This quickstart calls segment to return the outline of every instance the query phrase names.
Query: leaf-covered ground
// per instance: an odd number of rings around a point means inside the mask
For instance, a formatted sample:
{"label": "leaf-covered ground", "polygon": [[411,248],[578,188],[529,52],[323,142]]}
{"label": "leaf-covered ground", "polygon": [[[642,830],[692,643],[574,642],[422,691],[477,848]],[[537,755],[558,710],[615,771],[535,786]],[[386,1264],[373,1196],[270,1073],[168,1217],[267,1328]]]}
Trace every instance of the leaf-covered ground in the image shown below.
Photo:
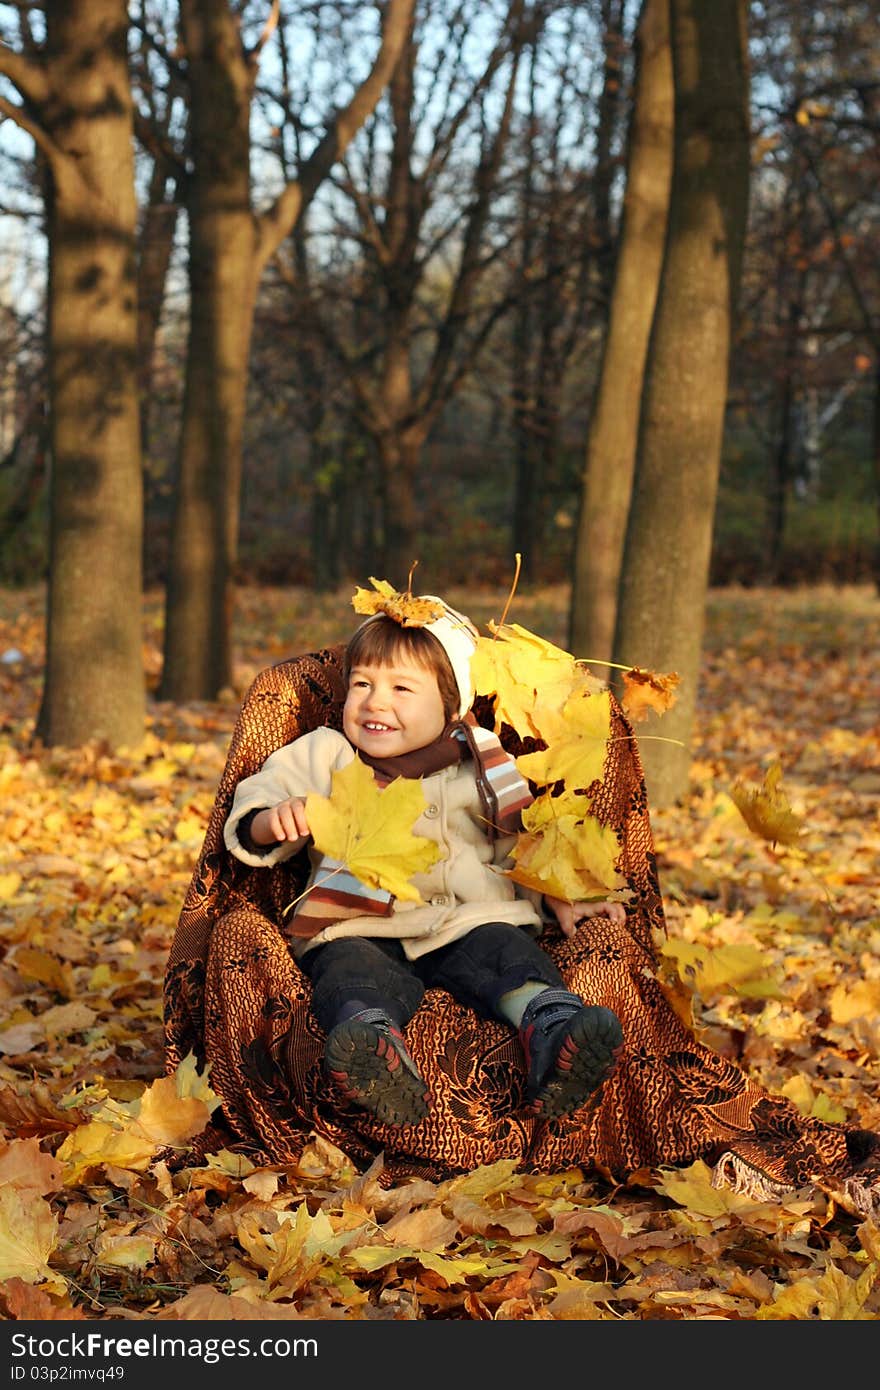
{"label": "leaf-covered ground", "polygon": [[[236,615],[236,688],[215,704],[151,704],[148,735],[136,750],[42,750],[31,745],[43,660],[43,592],[0,592],[0,1311],[8,1319],[370,1318],[375,1319],[876,1319],[880,1314],[880,1229],[822,1194],[766,1205],[711,1187],[706,1166],[643,1173],[618,1190],[586,1171],[530,1177],[503,1163],[439,1185],[410,1181],[388,1190],[318,1139],[297,1168],[255,1169],[227,1152],[171,1173],[160,1155],[202,1126],[213,1102],[209,1086],[189,1068],[172,1081],[162,1079],[161,988],[165,956],[206,823],[240,696],[262,665],[349,634],[351,590],[318,599],[300,590],[241,590]],[[880,600],[871,589],[722,592],[711,595],[691,794],[682,807],[653,814],[669,924],[663,959],[673,997],[702,1037],[809,1113],[880,1129]],[[790,850],[752,835],[731,798],[733,787],[758,788],[774,762],[803,834]],[[564,646],[565,592],[548,590],[516,598],[510,618]],[[160,667],[161,595],[145,602],[144,664],[153,685]],[[505,593],[450,593],[480,624],[502,615]]]}

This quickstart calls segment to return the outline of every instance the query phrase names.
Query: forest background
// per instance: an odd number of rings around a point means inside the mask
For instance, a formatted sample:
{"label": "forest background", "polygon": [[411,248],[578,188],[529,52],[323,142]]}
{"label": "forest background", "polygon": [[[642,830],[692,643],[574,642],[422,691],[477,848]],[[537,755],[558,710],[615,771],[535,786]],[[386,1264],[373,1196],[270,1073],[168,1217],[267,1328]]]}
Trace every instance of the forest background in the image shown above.
{"label": "forest background", "polygon": [[[492,48],[504,30],[504,6],[425,5],[408,87],[385,95],[266,272],[259,290],[246,416],[239,575],[250,581],[321,586],[362,577],[376,562],[383,530],[380,401],[388,407],[390,353],[406,350],[412,380],[407,425],[423,424],[414,477],[412,556],[451,582],[508,580],[516,550],[535,581],[558,581],[571,575],[587,431],[611,302],[632,107],[636,5],[598,1],[542,6],[542,22],[524,35],[509,114],[510,54]],[[807,8],[775,0],[750,6],[751,184],[740,315],[735,334],[711,564],[713,584],[868,580],[876,568],[878,274],[876,16],[870,3]],[[165,582],[186,362],[188,304],[186,207],[188,98],[176,6],[153,2],[128,7],[137,145],[139,344],[148,585]],[[24,585],[44,575],[48,561],[44,165],[36,145],[6,120],[0,126],[3,232],[0,248],[0,582]],[[348,97],[373,57],[373,5],[288,6],[256,69],[249,130],[253,206],[262,209],[313,151],[328,113]],[[0,5],[4,39],[24,52],[39,47],[39,6]],[[254,47],[272,7],[253,4],[227,7]],[[388,155],[390,149],[410,166],[403,206],[390,209]],[[465,236],[476,241],[464,284],[459,260]]]}

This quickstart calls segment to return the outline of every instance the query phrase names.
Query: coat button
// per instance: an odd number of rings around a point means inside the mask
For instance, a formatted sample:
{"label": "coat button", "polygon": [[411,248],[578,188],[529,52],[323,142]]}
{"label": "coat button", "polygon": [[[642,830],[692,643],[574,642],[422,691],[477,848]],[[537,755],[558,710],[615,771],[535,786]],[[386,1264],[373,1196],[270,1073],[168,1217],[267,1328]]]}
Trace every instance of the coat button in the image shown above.
{"label": "coat button", "polygon": [[436,894],[431,899],[431,905],[438,907],[446,906],[448,904],[449,900],[448,896],[443,894]]}
{"label": "coat button", "polygon": [[432,803],[425,808],[425,816],[432,818],[436,817],[439,813],[439,806]]}

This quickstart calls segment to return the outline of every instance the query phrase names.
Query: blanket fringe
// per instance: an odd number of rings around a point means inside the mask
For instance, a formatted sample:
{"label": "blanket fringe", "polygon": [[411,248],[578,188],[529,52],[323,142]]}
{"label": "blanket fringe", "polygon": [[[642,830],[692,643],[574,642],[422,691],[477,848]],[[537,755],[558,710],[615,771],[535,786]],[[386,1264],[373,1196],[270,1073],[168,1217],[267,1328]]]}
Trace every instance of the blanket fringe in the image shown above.
{"label": "blanket fringe", "polygon": [[799,1189],[775,1181],[746,1162],[732,1151],[726,1151],[717,1161],[712,1171],[712,1186],[716,1188],[728,1187],[738,1194],[742,1194],[756,1201],[763,1202],[780,1202],[794,1194]]}
{"label": "blanket fringe", "polygon": [[880,1219],[880,1192],[875,1183],[856,1177],[851,1177],[842,1182],[842,1190],[856,1212],[865,1218],[876,1220]]}
{"label": "blanket fringe", "polygon": [[[802,1190],[773,1180],[731,1151],[726,1151],[717,1161],[712,1171],[712,1187],[727,1187],[756,1201],[781,1202]],[[819,1187],[853,1213],[869,1220],[880,1220],[880,1189],[875,1181],[856,1175],[830,1185],[822,1180],[817,1183]]]}

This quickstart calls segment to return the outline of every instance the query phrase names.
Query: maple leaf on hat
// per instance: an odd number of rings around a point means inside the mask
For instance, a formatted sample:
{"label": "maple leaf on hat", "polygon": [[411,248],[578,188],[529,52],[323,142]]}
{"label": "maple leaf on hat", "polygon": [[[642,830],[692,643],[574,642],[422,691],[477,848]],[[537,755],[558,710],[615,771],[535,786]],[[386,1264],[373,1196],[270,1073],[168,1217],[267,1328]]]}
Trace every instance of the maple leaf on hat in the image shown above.
{"label": "maple leaf on hat", "polygon": [[736,782],[731,790],[731,797],[750,830],[760,837],[774,844],[781,843],[789,847],[798,841],[802,833],[803,821],[793,810],[787,797],[781,786],[782,768],[777,760],[770,766],[759,788],[748,788],[740,781]]}
{"label": "maple leaf on hat", "polygon": [[632,722],[641,722],[652,709],[659,715],[667,711],[675,703],[680,677],[676,672],[657,673],[633,667],[622,674],[623,692],[621,700],[622,708]]}
{"label": "maple leaf on hat", "polygon": [[396,591],[388,581],[369,577],[375,593],[359,586],[352,598],[352,605],[356,613],[367,615],[384,613],[402,626],[424,627],[443,617],[445,610],[443,605],[435,600],[416,596],[409,592]]}
{"label": "maple leaf on hat", "polygon": [[369,886],[390,892],[400,900],[422,903],[421,894],[410,880],[415,873],[427,870],[444,855],[432,840],[412,834],[412,828],[426,804],[419,779],[396,778],[383,789],[378,786],[370,768],[357,757],[345,767],[333,773],[329,798],[311,794],[306,798],[306,814],[315,846],[322,853],[343,862],[353,875]]}

